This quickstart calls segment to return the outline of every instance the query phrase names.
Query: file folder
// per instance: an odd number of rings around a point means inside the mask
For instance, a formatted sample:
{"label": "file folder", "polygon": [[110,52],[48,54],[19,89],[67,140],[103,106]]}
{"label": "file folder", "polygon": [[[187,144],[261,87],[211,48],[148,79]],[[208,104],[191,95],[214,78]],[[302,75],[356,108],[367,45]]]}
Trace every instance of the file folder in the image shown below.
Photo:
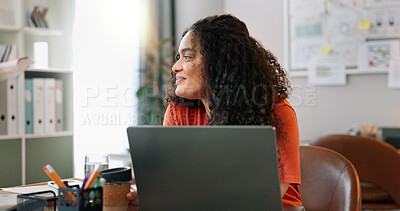
{"label": "file folder", "polygon": [[55,94],[56,82],[54,78],[45,78],[44,81],[44,120],[45,118],[44,129],[45,133],[54,133],[56,130],[56,123],[55,125],[56,119],[55,121],[56,115],[56,111]]}
{"label": "file folder", "polygon": [[33,78],[33,121],[34,119],[33,130],[34,134],[39,134],[44,133],[44,79],[42,78]]}
{"label": "file folder", "polygon": [[15,77],[1,82],[0,83],[0,134],[7,135],[17,135],[17,80]]}
{"label": "file folder", "polygon": [[32,134],[33,132],[33,96],[32,89],[33,85],[32,83],[32,79],[25,79],[25,133],[28,134]]}
{"label": "file folder", "polygon": [[63,109],[63,81],[59,79],[57,79],[56,82],[56,131],[63,131]]}
{"label": "file folder", "polygon": [[1,82],[0,83],[0,135],[7,135],[7,81],[3,81]]}

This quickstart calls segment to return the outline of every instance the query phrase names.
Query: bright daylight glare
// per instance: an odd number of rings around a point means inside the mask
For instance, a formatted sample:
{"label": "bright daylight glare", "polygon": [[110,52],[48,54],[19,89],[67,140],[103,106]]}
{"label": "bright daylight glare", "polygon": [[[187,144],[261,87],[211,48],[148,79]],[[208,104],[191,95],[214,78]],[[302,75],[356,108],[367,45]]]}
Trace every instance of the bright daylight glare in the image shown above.
{"label": "bright daylight glare", "polygon": [[[100,154],[104,153],[119,154],[127,154],[128,143],[126,129],[129,125],[137,124],[136,112],[137,108],[137,101],[134,96],[138,86],[139,38],[139,9],[137,0],[87,0],[83,1],[76,1],[76,17],[73,35],[73,45],[74,97],[74,177],[83,178],[84,172],[84,154]],[[110,167],[116,167],[120,164],[111,158]]]}

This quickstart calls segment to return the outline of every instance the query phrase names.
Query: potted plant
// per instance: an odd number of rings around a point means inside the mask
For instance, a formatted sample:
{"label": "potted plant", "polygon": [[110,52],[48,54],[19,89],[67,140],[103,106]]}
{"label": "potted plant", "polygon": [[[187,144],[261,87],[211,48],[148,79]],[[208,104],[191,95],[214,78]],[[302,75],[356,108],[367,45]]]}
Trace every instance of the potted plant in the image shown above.
{"label": "potted plant", "polygon": [[174,39],[170,37],[161,40],[153,45],[152,51],[146,53],[146,61],[145,68],[140,70],[140,80],[141,78],[140,87],[136,93],[139,103],[138,111],[139,109],[139,125],[162,125],[165,111],[164,103],[163,102],[166,92],[168,81],[170,77],[170,69],[172,64],[175,48],[169,43]]}

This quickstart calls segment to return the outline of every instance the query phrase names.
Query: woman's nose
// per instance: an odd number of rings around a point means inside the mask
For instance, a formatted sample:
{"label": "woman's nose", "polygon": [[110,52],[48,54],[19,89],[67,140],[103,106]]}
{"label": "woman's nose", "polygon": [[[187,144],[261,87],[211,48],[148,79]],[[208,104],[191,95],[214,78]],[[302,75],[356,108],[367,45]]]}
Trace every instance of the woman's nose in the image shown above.
{"label": "woman's nose", "polygon": [[176,73],[181,72],[183,70],[180,60],[178,60],[172,67],[172,71]]}

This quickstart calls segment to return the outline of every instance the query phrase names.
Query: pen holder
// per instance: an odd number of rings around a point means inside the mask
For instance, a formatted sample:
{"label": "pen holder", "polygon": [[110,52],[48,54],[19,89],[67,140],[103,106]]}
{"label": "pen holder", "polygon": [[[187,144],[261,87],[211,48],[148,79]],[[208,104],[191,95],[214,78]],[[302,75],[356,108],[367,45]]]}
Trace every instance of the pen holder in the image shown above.
{"label": "pen holder", "polygon": [[74,188],[59,188],[58,206],[58,210],[61,211],[101,211],[103,204],[103,190],[101,186],[97,188],[92,188],[81,191],[80,189]]}
{"label": "pen holder", "polygon": [[17,210],[20,211],[43,210],[44,211],[56,211],[56,204],[57,199],[56,194],[52,191],[48,190],[50,191],[44,191],[27,194],[18,195],[17,198]]}

